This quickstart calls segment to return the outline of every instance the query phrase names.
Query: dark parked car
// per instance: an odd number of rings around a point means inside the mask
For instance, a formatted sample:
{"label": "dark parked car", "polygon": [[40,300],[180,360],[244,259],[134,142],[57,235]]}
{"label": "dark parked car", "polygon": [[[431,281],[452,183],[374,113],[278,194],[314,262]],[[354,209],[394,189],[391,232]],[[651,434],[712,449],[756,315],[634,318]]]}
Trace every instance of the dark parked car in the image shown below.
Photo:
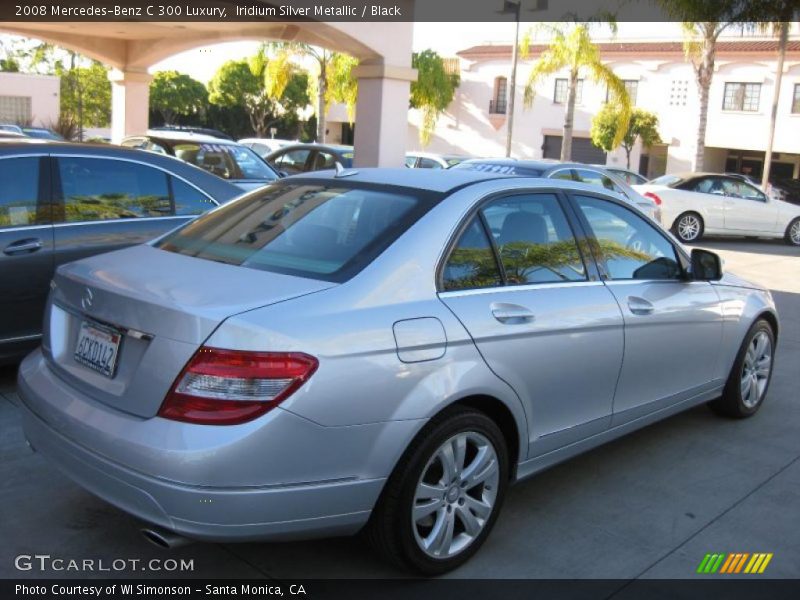
{"label": "dark parked car", "polygon": [[345,168],[352,167],[354,154],[352,146],[319,144],[291,144],[269,154],[264,158],[270,165],[283,175],[295,175],[299,173],[329,169],[333,169],[338,161]]}
{"label": "dark parked car", "polygon": [[279,178],[278,173],[260,156],[249,148],[235,142],[206,135],[177,130],[151,130],[145,135],[133,136],[123,139],[121,146],[135,148],[172,156],[199,167],[238,186],[247,191],[258,188]]}
{"label": "dark parked car", "polygon": [[174,158],[108,146],[61,143],[22,143],[10,140],[0,144],[0,362],[10,362],[19,358],[39,343],[45,302],[54,271],[59,265],[91,255],[149,241],[217,205],[228,201],[240,193],[239,188]]}

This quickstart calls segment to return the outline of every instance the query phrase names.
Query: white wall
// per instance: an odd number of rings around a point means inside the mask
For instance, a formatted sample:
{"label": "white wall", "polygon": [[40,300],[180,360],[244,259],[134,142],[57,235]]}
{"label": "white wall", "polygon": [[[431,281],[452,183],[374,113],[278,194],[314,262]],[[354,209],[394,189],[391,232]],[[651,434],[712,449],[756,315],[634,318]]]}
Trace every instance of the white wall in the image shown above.
{"label": "white wall", "polygon": [[56,76],[0,72],[0,96],[22,96],[31,98],[31,116],[34,125],[48,126],[49,122],[58,120],[60,101],[60,78]]}

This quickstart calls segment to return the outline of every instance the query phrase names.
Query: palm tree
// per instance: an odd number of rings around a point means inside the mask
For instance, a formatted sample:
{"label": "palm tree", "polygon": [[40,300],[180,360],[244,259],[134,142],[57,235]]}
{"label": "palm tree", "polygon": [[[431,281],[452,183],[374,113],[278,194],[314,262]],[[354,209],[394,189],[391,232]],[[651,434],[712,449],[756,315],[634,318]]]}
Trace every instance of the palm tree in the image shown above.
{"label": "palm tree", "polygon": [[715,64],[716,44],[719,36],[731,23],[714,21],[700,22],[686,22],[682,23],[684,34],[684,51],[687,59],[691,61],[694,69],[699,97],[699,114],[695,145],[695,155],[693,163],[693,171],[702,171],[704,167],[705,145],[705,139],[707,126],[709,93],[714,74]]}
{"label": "palm tree", "polygon": [[627,130],[631,113],[630,99],[623,82],[610,68],[603,64],[598,47],[592,41],[590,35],[590,23],[576,23],[571,26],[544,23],[539,26],[551,34],[550,46],[541,54],[534,64],[524,90],[524,102],[527,109],[533,104],[536,86],[546,77],[564,69],[568,69],[568,91],[563,130],[561,160],[566,161],[571,159],[573,125],[577,86],[581,73],[587,73],[589,80],[606,85],[609,91],[610,100],[619,106],[620,123],[617,129],[619,139],[615,140],[615,145],[619,145],[624,134]]}

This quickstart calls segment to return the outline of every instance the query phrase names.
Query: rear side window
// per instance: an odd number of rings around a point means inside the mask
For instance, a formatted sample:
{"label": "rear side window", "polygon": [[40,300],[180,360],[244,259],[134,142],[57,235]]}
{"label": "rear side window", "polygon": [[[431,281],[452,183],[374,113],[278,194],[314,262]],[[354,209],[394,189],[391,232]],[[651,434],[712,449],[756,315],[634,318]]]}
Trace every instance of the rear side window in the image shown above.
{"label": "rear side window", "polygon": [[19,158],[6,158],[0,159],[0,228],[18,227],[40,223],[45,223],[49,221],[48,215],[37,215],[37,205],[39,182],[39,171],[40,159],[36,157],[21,157]]}
{"label": "rear side window", "polygon": [[463,233],[450,255],[443,272],[443,287],[445,291],[500,286],[502,282],[501,274],[489,239],[480,219],[476,215]]}
{"label": "rear side window", "polygon": [[199,215],[216,206],[215,202],[194,187],[175,177],[171,177],[172,190],[173,194],[175,210],[175,215],[181,216],[194,215]]}
{"label": "rear side window", "polygon": [[196,220],[161,240],[156,246],[168,251],[250,268],[338,282],[353,276],[390,245],[435,203],[431,197],[420,197],[406,193],[357,187],[290,183],[265,187]]}
{"label": "rear side window", "polygon": [[494,238],[503,267],[507,284],[548,283],[566,281],[580,281],[586,279],[586,272],[574,236],[555,196],[551,194],[532,194],[506,197],[494,201],[482,210]]}
{"label": "rear side window", "polygon": [[75,157],[59,157],[57,161],[61,192],[59,200],[63,201],[63,221],[70,222],[169,216],[172,212],[166,173],[146,165],[121,160]]}

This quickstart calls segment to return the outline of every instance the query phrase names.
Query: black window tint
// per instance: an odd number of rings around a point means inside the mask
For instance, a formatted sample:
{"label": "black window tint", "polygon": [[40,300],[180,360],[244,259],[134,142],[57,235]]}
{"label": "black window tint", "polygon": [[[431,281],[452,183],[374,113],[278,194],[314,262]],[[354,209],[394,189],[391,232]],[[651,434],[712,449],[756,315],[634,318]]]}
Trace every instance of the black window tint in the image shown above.
{"label": "black window tint", "polygon": [[418,168],[431,169],[441,169],[442,165],[438,162],[432,159],[425,157],[421,157],[419,161]]}
{"label": "black window tint", "polygon": [[501,276],[491,244],[479,218],[475,217],[464,232],[450,255],[443,273],[444,290],[455,290],[499,286],[502,282]]}
{"label": "black window tint", "polygon": [[555,196],[551,194],[531,194],[507,197],[493,201],[482,211],[495,239],[508,284],[538,283],[586,280],[586,272],[573,234]]}
{"label": "black window tint", "polygon": [[23,157],[21,158],[8,158],[0,159],[0,228],[17,227],[49,222],[46,214],[37,215],[37,204],[39,180],[39,165],[40,161],[38,157]]}
{"label": "black window tint", "polygon": [[156,246],[172,252],[254,269],[290,274],[331,281],[344,281],[366,266],[435,204],[430,195],[423,192],[406,193],[329,184],[321,185],[289,184],[270,185],[200,217],[160,241]]}
{"label": "black window tint", "polygon": [[71,157],[59,157],[58,161],[64,214],[63,220],[69,222],[90,221],[127,218],[159,217],[172,215],[172,211],[167,184],[167,175],[159,170],[145,165],[121,160]]}
{"label": "black window tint", "polygon": [[596,239],[596,250],[605,262],[608,274],[613,279],[678,279],[681,274],[681,269],[676,257],[675,250],[670,242],[644,219],[631,211],[612,202],[591,197],[577,196],[575,198]]}
{"label": "black window tint", "polygon": [[171,177],[172,189],[175,208],[175,214],[181,216],[202,214],[217,205],[213,201],[200,191],[181,180],[175,177]]}

